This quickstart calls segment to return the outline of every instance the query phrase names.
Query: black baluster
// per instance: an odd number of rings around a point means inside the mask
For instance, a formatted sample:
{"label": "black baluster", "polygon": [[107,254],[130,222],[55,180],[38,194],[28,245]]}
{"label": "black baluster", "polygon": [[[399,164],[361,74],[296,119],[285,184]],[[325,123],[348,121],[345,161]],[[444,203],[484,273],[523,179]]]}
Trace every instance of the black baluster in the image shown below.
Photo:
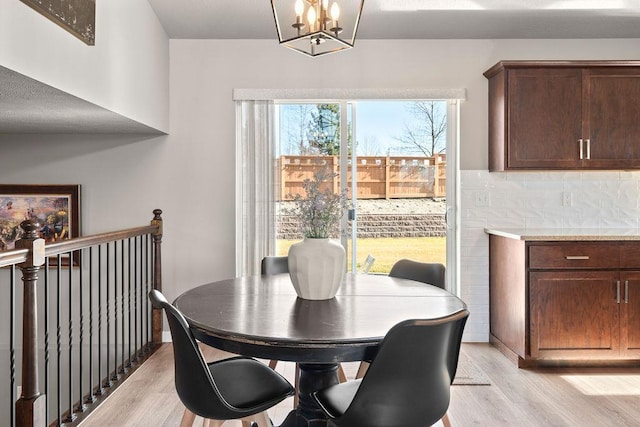
{"label": "black baluster", "polygon": [[125,360],[125,320],[126,316],[125,311],[125,251],[124,238],[121,242],[121,293],[120,297],[121,309],[121,364],[120,373],[125,374],[127,372]]}
{"label": "black baluster", "polygon": [[118,332],[119,334],[118,325],[118,315],[119,317],[118,308],[118,249],[117,242],[114,242],[114,268],[113,275],[114,273],[113,302],[114,335],[114,367],[113,372],[111,378],[114,381],[118,381],[119,377],[118,368]]}
{"label": "black baluster", "polygon": [[50,289],[50,278],[49,257],[45,258],[44,271],[44,281],[45,279],[44,288],[44,348],[45,354],[44,377],[44,387],[47,397],[47,401],[45,408],[46,420],[49,420],[50,411],[48,401],[50,395],[49,391],[50,381],[50,335],[50,306],[51,302]]}
{"label": "black baluster", "polygon": [[[77,252],[78,261],[79,289],[79,326],[78,355],[79,364],[78,387],[78,403],[75,409],[76,412],[84,412],[86,408],[83,399],[84,391],[83,393],[84,362],[83,358],[84,332],[84,275],[82,271],[82,266],[84,261],[84,249]],[[71,262],[70,271],[72,271],[73,262],[72,264]]]}
{"label": "black baluster", "polygon": [[113,374],[110,378],[114,381],[119,381],[120,375],[118,372],[118,304],[118,242],[114,242],[113,245],[113,307],[113,339],[114,343],[113,350]]}
{"label": "black baluster", "polygon": [[15,337],[15,321],[16,311],[15,288],[16,284],[15,279],[16,268],[13,264],[10,269],[10,338],[9,342],[10,350],[10,385],[9,383],[10,390],[9,394],[11,399],[9,404],[10,410],[10,422],[13,427],[16,423],[16,418],[15,409],[13,403],[17,400],[16,391],[16,367],[15,350],[16,346]]}
{"label": "black baluster", "polygon": [[106,308],[106,344],[106,364],[107,370],[106,375],[106,379],[104,383],[104,387],[110,387],[114,384],[111,382],[110,369],[110,350],[111,334],[110,336],[111,328],[110,329],[111,321],[110,291],[110,263],[111,265],[110,256],[110,245],[108,242],[106,245]]}
{"label": "black baluster", "polygon": [[[89,392],[84,402],[90,405],[96,401],[96,393],[94,393],[94,351],[93,353],[94,339],[93,335],[94,327],[94,301],[93,297],[94,277],[94,256],[93,245],[89,249],[89,356],[88,354],[89,362]],[[100,377],[98,377],[98,385],[100,382]],[[81,263],[85,261],[84,258]]]}
{"label": "black baluster", "polygon": [[141,264],[142,262],[141,271],[142,276],[141,291],[140,323],[141,346],[141,353],[143,356],[147,354],[148,346],[147,348],[148,342],[146,339],[147,321],[147,313],[145,309],[145,303],[148,298],[148,294],[146,290],[146,284],[148,281],[148,258],[147,254],[148,244],[148,235],[144,235],[141,250]]}
{"label": "black baluster", "polygon": [[144,309],[144,303],[147,297],[145,294],[145,289],[144,285],[145,281],[145,270],[146,266],[145,261],[145,254],[146,236],[141,236],[140,241],[140,273],[139,290],[140,294],[139,311],[139,317],[140,343],[139,350],[141,357],[144,357],[145,353],[144,326],[144,318],[145,314]]}
{"label": "black baluster", "polygon": [[133,291],[134,301],[133,305],[134,309],[134,313],[133,317],[134,321],[134,347],[135,351],[134,356],[134,360],[136,363],[139,362],[139,350],[140,348],[138,344],[138,294],[140,281],[138,280],[141,275],[141,269],[140,271],[140,275],[138,274],[139,270],[138,257],[141,255],[138,251],[138,242],[141,238],[141,236],[134,237],[134,293]]}
{"label": "black baluster", "polygon": [[[98,359],[97,363],[98,367],[98,384],[95,395],[100,396],[104,394],[102,370],[103,365],[102,360],[103,347],[102,343],[103,329],[102,325],[103,313],[103,299],[102,295],[103,283],[103,277],[102,268],[103,264],[102,247],[101,243],[98,247]],[[106,377],[108,381],[108,372]]]}
{"label": "black baluster", "polygon": [[57,270],[56,274],[57,282],[57,300],[56,323],[57,364],[57,419],[59,426],[62,422],[62,406],[61,371],[62,371],[61,360],[61,352],[62,354],[61,344],[61,268],[62,258],[60,254],[57,257]]}
{"label": "black baluster", "polygon": [[[68,285],[68,337],[69,341],[68,346],[68,388],[69,386],[68,395],[68,414],[64,421],[67,422],[73,422],[76,417],[74,413],[73,400],[73,380],[72,376],[73,370],[73,317],[72,319],[73,307],[73,252],[69,252]],[[61,268],[61,264],[59,264],[59,268]]]}
{"label": "black baluster", "polygon": [[[153,272],[151,263],[149,259],[151,254],[151,259],[153,256],[152,252],[153,248],[151,244],[150,240],[147,235],[147,247],[145,255],[147,263],[147,268],[145,271],[147,276],[145,286],[145,294],[147,297],[150,291]],[[149,310],[148,297],[145,299],[145,316],[146,326],[145,330],[146,336],[146,349],[147,353],[150,350],[151,342],[152,324],[150,320],[152,314]]]}
{"label": "black baluster", "polygon": [[131,312],[131,285],[132,281],[131,278],[132,270],[131,249],[131,238],[128,238],[127,250],[128,256],[127,255],[128,265],[128,276],[127,287],[128,295],[127,312],[128,334],[128,361],[127,366],[131,367],[133,358],[131,349],[132,345],[132,341]]}

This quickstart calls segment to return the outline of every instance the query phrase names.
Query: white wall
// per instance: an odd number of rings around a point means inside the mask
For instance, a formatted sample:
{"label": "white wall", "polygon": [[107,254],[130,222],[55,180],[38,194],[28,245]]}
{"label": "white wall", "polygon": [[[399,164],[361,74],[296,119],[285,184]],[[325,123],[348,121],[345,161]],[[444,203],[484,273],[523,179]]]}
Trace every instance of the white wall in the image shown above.
{"label": "white wall", "polygon": [[147,0],[118,0],[96,1],[96,37],[95,46],[89,46],[18,0],[0,0],[0,65],[156,129],[169,132],[168,99],[169,40]]}
{"label": "white wall", "polygon": [[[482,73],[500,59],[629,59],[637,56],[638,40],[490,40],[386,41],[358,40],[354,49],[322,58],[308,58],[279,46],[275,40],[170,40],[170,135],[148,140],[86,136],[0,136],[2,155],[0,183],[79,183],[83,185],[83,217],[85,234],[144,223],[151,219],[151,210],[157,206],[165,210],[164,265],[164,289],[170,299],[196,285],[234,275],[234,226],[235,116],[232,89],[240,88],[466,88],[468,100],[461,106],[461,165],[464,170],[487,173],[487,83]],[[486,236],[476,233],[484,220],[472,210],[462,212],[462,294],[472,313],[465,336],[466,340],[487,340],[488,296]],[[463,210],[468,196],[469,178],[462,174]],[[512,211],[495,214],[509,219]]]}
{"label": "white wall", "polygon": [[[637,59],[638,40],[365,40],[358,40],[354,49],[325,57],[309,58],[279,46],[275,40],[250,40],[238,41],[216,40],[171,40],[172,96],[176,96],[176,86],[181,85],[180,96],[185,98],[192,91],[195,102],[204,102],[217,110],[232,113],[230,92],[234,88],[435,88],[466,88],[468,100],[461,105],[461,169],[486,169],[488,164],[487,143],[487,80],[481,74],[501,59]],[[172,115],[172,134],[175,130],[173,126],[179,126]],[[185,79],[175,77],[174,72],[184,74]],[[176,109],[177,103],[172,98],[172,109]]]}
{"label": "white wall", "polygon": [[[211,200],[233,200],[233,188],[225,186],[233,180],[234,139],[234,112],[231,93],[234,88],[466,88],[468,100],[461,104],[461,169],[486,172],[475,181],[464,174],[461,181],[463,198],[461,280],[462,296],[468,304],[472,314],[465,333],[465,340],[484,341],[488,338],[488,241],[482,230],[487,223],[495,225],[510,225],[516,216],[528,213],[498,210],[496,203],[490,215],[473,209],[468,200],[476,185],[491,187],[488,180],[487,123],[487,82],[482,73],[501,59],[630,59],[636,57],[638,40],[491,40],[385,41],[359,40],[353,50],[325,57],[311,59],[281,47],[274,41],[233,41],[171,40],[171,141],[178,139],[188,153],[198,150],[196,163],[212,163],[211,179],[220,179],[225,185],[210,186]],[[233,248],[233,230],[225,229],[215,235],[222,248]],[[213,216],[228,223],[233,218],[233,204],[213,210]],[[213,273],[216,277],[231,276],[231,265]],[[625,222],[618,223],[612,217],[612,225],[625,226]],[[572,215],[568,210],[557,215]],[[208,155],[214,157],[210,160],[203,159]],[[230,251],[225,254],[232,261]]]}

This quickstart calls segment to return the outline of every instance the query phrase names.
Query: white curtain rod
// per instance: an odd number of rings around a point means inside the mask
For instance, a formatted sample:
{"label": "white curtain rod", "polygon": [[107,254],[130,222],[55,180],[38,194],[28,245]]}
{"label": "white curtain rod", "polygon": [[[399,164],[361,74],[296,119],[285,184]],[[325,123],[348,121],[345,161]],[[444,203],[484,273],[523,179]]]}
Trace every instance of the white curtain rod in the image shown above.
{"label": "white curtain rod", "polygon": [[387,100],[419,100],[430,99],[453,100],[466,100],[466,89],[422,89],[418,88],[394,89],[364,89],[342,88],[312,89],[263,89],[237,88],[233,90],[233,101],[254,100],[360,100],[366,99]]}

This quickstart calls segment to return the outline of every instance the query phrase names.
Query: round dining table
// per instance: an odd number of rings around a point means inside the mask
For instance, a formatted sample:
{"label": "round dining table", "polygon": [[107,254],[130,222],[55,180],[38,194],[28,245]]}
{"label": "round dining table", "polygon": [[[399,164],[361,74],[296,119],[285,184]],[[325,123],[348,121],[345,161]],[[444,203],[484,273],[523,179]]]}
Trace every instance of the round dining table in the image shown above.
{"label": "round dining table", "polygon": [[225,351],[257,358],[297,362],[300,368],[299,394],[298,407],[287,416],[282,426],[316,426],[327,425],[327,418],[311,396],[311,392],[338,383],[337,370],[340,362],[374,360],[379,343],[392,326],[406,319],[433,319],[448,316],[466,308],[465,303],[453,294],[434,286],[409,280],[374,274],[347,274],[336,296],[328,300],[307,300],[297,297],[288,273],[275,275],[249,276],[217,281],[190,289],[175,300],[174,304],[184,315],[198,340]]}

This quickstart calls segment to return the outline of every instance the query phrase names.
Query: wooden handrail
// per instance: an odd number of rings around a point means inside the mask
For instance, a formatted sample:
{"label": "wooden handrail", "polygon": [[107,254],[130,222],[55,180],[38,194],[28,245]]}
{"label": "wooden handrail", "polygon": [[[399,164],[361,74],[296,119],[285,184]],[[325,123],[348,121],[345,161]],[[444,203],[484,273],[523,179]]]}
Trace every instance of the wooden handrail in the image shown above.
{"label": "wooden handrail", "polygon": [[27,260],[29,249],[18,249],[20,250],[15,250],[0,252],[0,268],[24,262]]}
{"label": "wooden handrail", "polygon": [[[109,232],[74,238],[57,242],[49,243],[45,245],[45,257],[50,257],[100,244],[139,236],[147,234],[157,234],[160,229],[159,224],[139,227],[113,232]],[[0,268],[24,262],[26,261],[29,251],[28,249],[17,249],[13,250],[0,252]]]}
{"label": "wooden handrail", "polygon": [[158,225],[147,226],[132,228],[119,231],[103,233],[89,236],[85,236],[51,243],[45,245],[45,256],[48,257],[70,252],[105,243],[139,236],[147,234],[156,234],[160,229]]}

